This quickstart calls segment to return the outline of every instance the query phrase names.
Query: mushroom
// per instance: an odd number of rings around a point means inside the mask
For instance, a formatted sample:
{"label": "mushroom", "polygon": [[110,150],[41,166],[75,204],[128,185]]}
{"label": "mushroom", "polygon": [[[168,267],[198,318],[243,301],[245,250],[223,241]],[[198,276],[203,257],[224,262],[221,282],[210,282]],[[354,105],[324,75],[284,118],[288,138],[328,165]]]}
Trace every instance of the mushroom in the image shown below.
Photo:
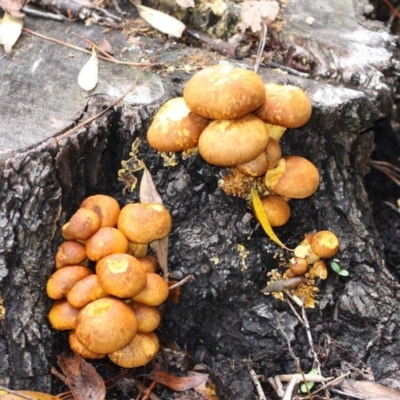
{"label": "mushroom", "polygon": [[192,112],[187,106],[182,96],[168,100],[155,115],[147,133],[147,139],[150,146],[155,149],[161,152],[176,152],[186,150],[197,146],[198,140],[201,133],[210,121]]}
{"label": "mushroom", "polygon": [[155,330],[160,325],[161,321],[161,316],[160,312],[157,307],[147,305],[142,303],[136,302],[127,303],[133,310],[137,319],[138,325],[138,332],[151,332]]}
{"label": "mushroom", "polygon": [[103,258],[97,262],[96,271],[99,283],[106,292],[114,296],[121,298],[127,298],[135,296],[146,287],[147,277],[145,272],[140,262],[134,257],[127,254],[118,253],[116,254],[112,254]]}
{"label": "mushroom", "polygon": [[131,203],[124,206],[121,210],[118,222],[118,229],[127,237],[129,241],[136,243],[143,244],[149,243],[155,240],[160,239],[168,235],[172,227],[172,219],[168,210],[161,203],[149,203],[145,204],[141,203]]}
{"label": "mushroom", "polygon": [[248,162],[254,159],[266,150],[269,138],[268,132],[264,123],[258,118],[250,114],[234,120],[222,120],[214,121],[205,128],[200,137],[198,145],[200,154],[206,162],[214,165],[223,166],[234,166]]}
{"label": "mushroom", "polygon": [[145,274],[147,275],[147,280],[145,288],[141,292],[131,298],[133,301],[142,303],[147,305],[154,306],[158,306],[165,302],[168,297],[169,291],[169,287],[167,282],[159,275],[155,273],[149,272]]}
{"label": "mushroom", "polygon": [[86,252],[84,244],[74,241],[70,240],[65,242],[60,245],[55,256],[55,265],[56,269],[62,268],[67,265],[76,265],[81,263],[86,260]]}
{"label": "mushroom", "polygon": [[153,255],[148,255],[144,257],[136,257],[138,261],[142,264],[142,266],[146,273],[147,272],[155,272],[157,271],[159,267],[157,259],[157,257]]}
{"label": "mushroom", "polygon": [[285,199],[278,195],[270,194],[272,195],[266,195],[261,197],[260,199],[269,222],[272,227],[279,227],[285,224],[289,220],[291,213],[290,207]]}
{"label": "mushroom", "polygon": [[46,288],[47,294],[50,298],[56,300],[66,296],[68,293],[77,282],[87,276],[93,273],[88,267],[78,265],[76,266],[66,266],[57,270],[52,274],[47,282]]}
{"label": "mushroom", "polygon": [[108,294],[103,288],[100,284],[98,278],[96,274],[91,274],[78,281],[70,290],[67,295],[67,300],[69,304],[73,307],[78,309],[82,308],[92,301],[104,297],[108,296]]}
{"label": "mushroom", "polygon": [[255,113],[259,118],[268,123],[289,128],[297,128],[306,124],[310,119],[312,111],[312,105],[308,96],[301,88],[290,85],[284,85],[273,83],[267,83],[265,86],[266,95],[264,103]]}
{"label": "mushroom", "polygon": [[309,275],[311,279],[318,278],[323,280],[327,279],[328,274],[328,270],[326,265],[324,261],[320,260],[315,261],[309,271]]}
{"label": "mushroom", "polygon": [[74,308],[68,303],[66,299],[61,299],[54,302],[52,307],[49,312],[48,317],[50,323],[53,328],[59,330],[67,330],[74,329],[76,324],[76,318],[79,313],[79,309]]}
{"label": "mushroom", "polygon": [[100,354],[92,352],[89,350],[84,346],[82,344],[77,338],[76,334],[74,330],[71,330],[69,334],[68,339],[70,348],[77,354],[82,357],[84,358],[93,359],[99,359],[104,358],[106,354]]}
{"label": "mushroom", "polygon": [[89,260],[93,261],[97,261],[106,256],[111,254],[118,253],[126,253],[128,250],[128,241],[125,235],[119,230],[115,228],[111,227],[102,227],[88,239],[86,243],[86,253]]}
{"label": "mushroom", "polygon": [[303,275],[307,272],[309,263],[308,262],[305,258],[297,257],[293,257],[289,262],[289,269],[293,275],[298,276]]}
{"label": "mushroom", "polygon": [[62,226],[61,231],[62,236],[67,240],[82,240],[84,241],[90,238],[100,227],[100,219],[98,215],[93,211],[85,208],[79,208],[76,212],[70,219],[67,223]]}
{"label": "mushroom", "polygon": [[310,242],[312,251],[317,255],[322,258],[330,258],[334,256],[338,252],[340,244],[339,245],[339,240],[336,235],[332,232],[327,230],[323,230],[315,233],[312,237]]}
{"label": "mushroom", "polygon": [[275,168],[267,171],[265,178],[265,184],[270,191],[286,198],[290,198],[301,199],[306,198],[314,194],[318,187],[319,183],[319,173],[316,167],[311,162],[304,158],[299,156],[286,156],[279,160],[279,161]]}
{"label": "mushroom", "polygon": [[116,226],[120,210],[118,202],[113,197],[101,194],[96,195],[90,196],[83,200],[80,206],[82,208],[89,209],[94,212],[99,216],[100,220],[100,227],[114,227]]}
{"label": "mushroom", "polygon": [[222,64],[205,68],[194,75],[187,83],[182,94],[188,107],[195,113],[205,118],[217,120],[239,118],[259,108],[265,102],[265,89],[263,81],[255,72],[235,67],[228,64]]}
{"label": "mushroom", "polygon": [[148,364],[157,354],[159,349],[159,341],[155,333],[152,332],[148,333],[141,333],[139,332],[127,346],[121,349],[108,354],[109,359],[114,363],[124,368],[134,368]]}
{"label": "mushroom", "polygon": [[75,332],[77,338],[86,349],[98,354],[107,354],[123,348],[130,343],[136,334],[137,330],[137,322],[136,317],[132,309],[122,301],[118,299],[110,297],[105,297],[94,301],[85,306],[79,313],[76,319],[76,325]]}

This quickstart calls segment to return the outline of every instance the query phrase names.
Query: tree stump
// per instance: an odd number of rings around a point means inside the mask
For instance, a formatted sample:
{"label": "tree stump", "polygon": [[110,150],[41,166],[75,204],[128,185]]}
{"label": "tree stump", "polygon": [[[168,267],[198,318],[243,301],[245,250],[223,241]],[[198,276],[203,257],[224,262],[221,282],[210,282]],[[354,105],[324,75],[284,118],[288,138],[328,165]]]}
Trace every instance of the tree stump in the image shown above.
{"label": "tree stump", "polygon": [[[111,194],[123,204],[138,200],[138,190],[122,195],[123,183],[118,180],[118,172],[136,137],[141,139],[139,154],[151,172],[157,189],[173,218],[173,230],[170,236],[169,265],[171,276],[178,279],[192,273],[196,280],[183,286],[179,304],[168,304],[160,331],[161,335],[187,348],[196,362],[204,363],[210,371],[221,398],[256,399],[255,391],[247,370],[249,362],[256,372],[267,377],[282,373],[296,372],[284,338],[277,330],[277,318],[281,321],[305,372],[312,366],[306,332],[285,303],[260,293],[268,280],[267,272],[280,268],[279,258],[289,259],[290,255],[271,242],[255,221],[244,200],[225,195],[218,187],[218,180],[226,171],[206,164],[199,155],[184,160],[179,154],[175,166],[165,167],[161,157],[146,144],[145,135],[153,115],[167,98],[180,95],[184,85],[194,71],[223,59],[219,54],[167,41],[162,43],[146,38],[138,39],[139,49],[132,57],[139,60],[151,45],[153,61],[166,63],[160,69],[145,73],[134,96],[127,98],[90,124],[61,139],[66,130],[100,112],[130,85],[136,73],[105,64],[97,93],[84,100],[75,83],[77,72],[87,56],[74,54],[74,63],[69,62],[67,50],[24,34],[11,56],[0,58],[3,82],[0,93],[8,101],[1,104],[1,195],[0,287],[4,316],[0,323],[0,377],[4,387],[51,391],[51,366],[55,364],[55,356],[62,348],[63,335],[52,331],[47,322],[47,313],[51,303],[45,292],[46,281],[52,272],[55,250],[61,242],[60,227],[75,211],[84,197],[97,193]],[[292,0],[285,9],[283,30],[273,36],[287,51],[283,61],[293,70],[306,60],[308,79],[263,68],[259,72],[265,81],[294,84],[306,89],[313,102],[312,120],[301,129],[288,130],[282,140],[284,153],[301,155],[313,161],[322,175],[319,191],[309,199],[293,202],[291,222],[275,231],[284,243],[293,248],[303,237],[304,233],[318,229],[329,229],[336,233],[341,240],[340,265],[350,271],[349,278],[340,278],[331,272],[327,281],[320,283],[319,303],[307,312],[315,345],[325,356],[323,370],[333,375],[347,364],[371,367],[377,381],[400,388],[397,332],[399,328],[400,315],[396,294],[399,286],[386,269],[381,240],[373,220],[363,182],[373,147],[372,125],[387,114],[391,104],[393,38],[383,30],[369,30],[362,25],[352,1],[312,3]],[[80,25],[28,20],[26,26],[55,37],[71,39],[71,31],[89,35]],[[122,35],[114,31],[110,39],[118,53],[125,44]],[[101,28],[91,27],[91,40],[100,39]],[[40,54],[35,61],[29,53]]]}

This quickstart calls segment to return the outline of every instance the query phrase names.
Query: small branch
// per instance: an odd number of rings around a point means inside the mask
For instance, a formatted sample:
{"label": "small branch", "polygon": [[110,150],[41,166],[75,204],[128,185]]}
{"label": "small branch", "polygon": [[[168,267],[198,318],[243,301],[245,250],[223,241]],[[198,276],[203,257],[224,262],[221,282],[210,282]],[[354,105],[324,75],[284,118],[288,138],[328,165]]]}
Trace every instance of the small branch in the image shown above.
{"label": "small branch", "polygon": [[111,61],[111,60],[118,63],[121,62],[114,57],[100,48],[100,47],[90,40],[79,35],[73,32],[71,33],[89,44],[90,46],[94,47],[105,57]]}
{"label": "small branch", "polygon": [[172,284],[169,288],[169,290],[171,290],[184,285],[185,284],[190,281],[194,281],[195,279],[193,275],[189,275],[187,276],[178,282],[173,285]]}
{"label": "small branch", "polygon": [[320,375],[304,374],[282,374],[284,375],[279,375],[280,380],[283,382],[288,382],[294,377],[298,377],[299,381],[308,382],[312,381],[313,382],[326,382],[330,381],[334,379],[333,377],[326,377],[326,378]]}
{"label": "small branch", "polygon": [[108,17],[115,20],[115,21],[120,22],[122,21],[122,18],[118,17],[113,14],[102,8],[97,6],[93,6],[92,9],[93,9],[101,13],[102,13]]}
{"label": "small branch", "polygon": [[250,365],[250,361],[246,361],[248,362],[245,362],[247,368],[250,375],[250,377],[256,389],[258,396],[259,400],[267,400],[267,399],[264,392],[260,382],[257,375]]}
{"label": "small branch", "polygon": [[266,38],[268,30],[267,25],[263,22],[262,21],[261,27],[262,27],[260,35],[261,36],[259,44],[257,51],[257,55],[254,67],[254,72],[258,73],[259,68],[264,50],[266,41]]}
{"label": "small branch", "polygon": [[56,14],[42,11],[34,9],[27,5],[26,4],[23,8],[22,6],[22,11],[29,15],[36,17],[38,17],[55,20],[58,21],[64,21],[65,17],[61,15]]}

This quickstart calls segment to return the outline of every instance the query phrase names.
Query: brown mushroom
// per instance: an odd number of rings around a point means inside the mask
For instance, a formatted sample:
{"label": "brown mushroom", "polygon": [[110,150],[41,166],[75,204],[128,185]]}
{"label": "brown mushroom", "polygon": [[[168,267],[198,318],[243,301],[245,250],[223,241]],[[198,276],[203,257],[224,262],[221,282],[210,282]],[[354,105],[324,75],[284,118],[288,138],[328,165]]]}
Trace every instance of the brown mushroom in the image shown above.
{"label": "brown mushroom", "polygon": [[109,359],[114,363],[125,368],[134,368],[148,364],[157,354],[159,349],[159,341],[155,333],[152,332],[148,333],[142,333],[138,332],[131,342],[128,345],[121,349],[108,354]]}
{"label": "brown mushroom", "polygon": [[142,303],[136,302],[127,303],[133,310],[137,319],[138,325],[138,332],[151,332],[158,328],[161,322],[161,316],[160,312],[157,307],[147,305]]}
{"label": "brown mushroom", "polygon": [[98,215],[93,211],[85,208],[79,208],[76,212],[70,219],[67,223],[62,226],[61,231],[62,236],[67,240],[82,240],[84,241],[90,238],[100,227],[100,219]]}
{"label": "brown mushroom", "polygon": [[95,353],[89,350],[84,346],[82,344],[77,338],[76,334],[74,330],[72,330],[69,334],[68,338],[70,349],[80,356],[84,358],[91,359],[99,359],[104,358],[106,354],[101,354]]}
{"label": "brown mushroom", "polygon": [[136,295],[132,297],[132,301],[138,302],[152,306],[158,306],[165,302],[168,297],[169,291],[168,283],[159,275],[155,273],[150,272],[146,273],[147,279],[146,285],[142,291]]}
{"label": "brown mushroom", "polygon": [[127,298],[135,296],[146,287],[147,277],[145,272],[140,262],[134,257],[127,254],[119,253],[117,254],[112,254],[103,258],[97,262],[96,271],[99,283],[106,292],[114,296],[121,298]]}
{"label": "brown mushroom", "polygon": [[90,209],[98,215],[100,219],[100,227],[115,227],[117,223],[118,218],[120,209],[118,202],[113,197],[101,194],[90,196],[83,200],[80,206],[81,208]]}
{"label": "brown mushroom", "polygon": [[168,235],[172,227],[172,219],[168,210],[161,203],[149,203],[145,204],[141,203],[131,203],[124,206],[121,210],[118,222],[118,229],[125,234],[129,241],[136,243],[143,244],[149,243],[155,240],[160,239]]}
{"label": "brown mushroom", "polygon": [[183,96],[188,107],[195,113],[205,118],[212,119],[228,119],[239,118],[255,110],[262,105],[265,100],[265,89],[263,81],[255,72],[235,67],[228,64],[222,64],[205,68],[194,75],[187,83],[184,89]]}
{"label": "brown mushroom", "polygon": [[335,234],[330,231],[324,230],[315,233],[312,237],[310,242],[312,250],[315,254],[322,258],[330,258],[334,256],[338,252],[340,244],[339,245],[339,240]]}
{"label": "brown mushroom", "polygon": [[261,197],[260,199],[269,222],[272,227],[279,227],[285,224],[289,220],[291,213],[290,207],[285,199],[278,195],[270,194],[272,195],[266,195]]}
{"label": "brown mushroom", "polygon": [[67,330],[74,329],[76,324],[76,318],[79,313],[79,309],[74,308],[68,303],[66,299],[61,299],[54,302],[52,307],[49,312],[48,317],[50,323],[53,328],[59,330]]}
{"label": "brown mushroom", "polygon": [[101,228],[87,240],[86,245],[86,253],[89,260],[93,261],[97,261],[106,256],[111,254],[118,253],[123,253],[127,252],[128,248],[128,241],[125,235],[119,230],[110,226]]}
{"label": "brown mushroom", "polygon": [[161,152],[176,152],[186,150],[197,146],[198,140],[201,133],[210,121],[192,112],[187,106],[182,96],[168,100],[155,115],[147,133],[147,139],[150,146],[155,149]]}
{"label": "brown mushroom", "polygon": [[99,283],[98,278],[96,274],[91,274],[78,281],[70,290],[67,295],[67,299],[69,304],[73,307],[78,309],[82,308],[92,301],[104,297],[108,296],[108,294]]}
{"label": "brown mushroom", "polygon": [[265,124],[258,118],[250,114],[234,120],[221,120],[210,123],[201,134],[198,145],[200,154],[206,162],[214,165],[223,166],[234,166],[251,161],[264,152],[267,146],[269,137]]}
{"label": "brown mushroom", "polygon": [[312,105],[308,96],[301,88],[290,85],[282,85],[274,83],[265,84],[266,97],[264,103],[255,113],[259,118],[268,123],[289,128],[297,128],[307,123],[311,117]]}
{"label": "brown mushroom", "polygon": [[289,269],[292,273],[293,275],[298,276],[303,275],[307,272],[309,263],[308,262],[305,258],[295,257],[293,257],[289,262]]}
{"label": "brown mushroom", "polygon": [[270,191],[286,198],[290,198],[301,199],[306,198],[314,194],[318,187],[319,183],[319,173],[316,167],[311,162],[304,158],[299,156],[286,156],[279,160],[278,164],[274,169],[268,170],[265,176],[265,184]]}
{"label": "brown mushroom", "polygon": [[148,255],[144,257],[136,257],[138,261],[142,264],[142,266],[146,273],[147,272],[155,272],[157,271],[159,267],[157,259],[157,257],[153,255]]}
{"label": "brown mushroom", "polygon": [[85,306],[79,313],[76,319],[76,327],[75,331],[77,338],[86,349],[98,354],[107,354],[123,348],[130,343],[136,334],[137,330],[137,322],[136,317],[132,309],[122,301],[118,299],[109,297],[105,297],[94,301]]}
{"label": "brown mushroom", "polygon": [[76,265],[81,263],[86,260],[86,253],[85,246],[81,243],[74,241],[70,240],[65,242],[60,245],[55,256],[55,265],[56,269],[62,268],[67,265]]}
{"label": "brown mushroom", "polygon": [[77,282],[87,276],[93,273],[88,267],[77,265],[79,266],[66,266],[57,270],[57,271],[52,274],[47,282],[46,288],[47,294],[49,297],[56,300],[66,296],[68,293]]}

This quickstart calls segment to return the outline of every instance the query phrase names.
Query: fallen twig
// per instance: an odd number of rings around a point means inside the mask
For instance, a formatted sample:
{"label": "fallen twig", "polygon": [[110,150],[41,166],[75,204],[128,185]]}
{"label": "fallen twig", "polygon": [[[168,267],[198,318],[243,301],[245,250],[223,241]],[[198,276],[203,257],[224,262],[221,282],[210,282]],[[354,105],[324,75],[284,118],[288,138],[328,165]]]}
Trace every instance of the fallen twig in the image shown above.
{"label": "fallen twig", "polygon": [[[48,40],[53,42],[73,49],[79,51],[92,55],[91,51],[61,40],[43,35],[35,31],[33,31],[27,28],[22,28],[23,31],[46,40]],[[110,57],[99,56],[97,57],[103,60],[116,63],[122,65],[137,67],[144,67],[160,65],[159,63],[147,63],[143,62],[139,63],[126,61],[121,61],[114,58],[114,57],[110,58]]]}
{"label": "fallen twig", "polygon": [[96,44],[90,40],[79,35],[73,32],[71,33],[89,44],[90,46],[94,47],[105,57],[111,61],[113,61],[119,63],[119,60],[114,57],[110,54],[106,52],[102,49]]}
{"label": "fallen twig", "polygon": [[22,7],[22,11],[28,15],[32,15],[33,16],[38,17],[55,20],[58,21],[64,21],[65,17],[61,15],[42,11],[29,7],[31,6],[25,5],[26,6]]}
{"label": "fallen twig", "polygon": [[250,360],[249,360],[245,362],[246,365],[252,381],[256,389],[258,396],[259,400],[267,400],[267,399],[264,392],[260,382],[257,375],[250,365]]}
{"label": "fallen twig", "polygon": [[106,108],[97,114],[80,123],[74,127],[63,133],[59,136],[56,138],[51,138],[57,143],[70,135],[77,130],[85,126],[98,118],[114,107],[116,105],[130,92],[131,92],[136,85],[138,79],[141,73],[146,69],[150,67],[151,66],[148,66],[141,69],[136,76],[136,77],[133,84],[129,87],[127,91],[125,92],[113,102]]}
{"label": "fallen twig", "polygon": [[333,377],[324,377],[320,375],[306,374],[282,374],[284,375],[279,375],[280,380],[283,382],[288,382],[295,377],[299,379],[301,381],[307,382],[311,381],[316,382],[326,382],[330,381],[334,379]]}
{"label": "fallen twig", "polygon": [[169,289],[170,290],[174,289],[178,287],[182,286],[189,281],[194,281],[195,279],[193,275],[189,275],[187,276],[178,282],[170,286]]}

